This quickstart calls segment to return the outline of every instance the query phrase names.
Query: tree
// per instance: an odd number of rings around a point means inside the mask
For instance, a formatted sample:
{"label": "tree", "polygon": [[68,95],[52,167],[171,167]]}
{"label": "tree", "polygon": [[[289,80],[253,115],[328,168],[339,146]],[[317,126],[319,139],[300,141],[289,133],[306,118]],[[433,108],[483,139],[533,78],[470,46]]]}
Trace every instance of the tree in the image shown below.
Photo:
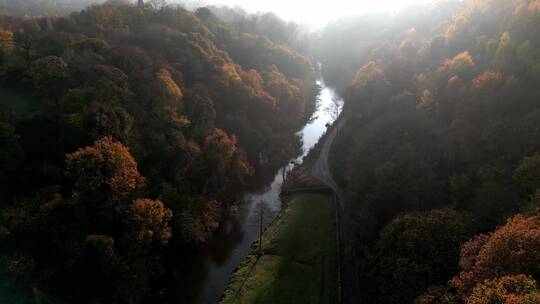
{"label": "tree", "polygon": [[154,241],[163,245],[167,244],[172,234],[169,224],[173,214],[171,210],[165,207],[162,202],[158,200],[142,199],[137,199],[130,204],[129,212],[136,228],[136,239],[141,242],[150,243]]}
{"label": "tree", "polygon": [[182,114],[183,110],[183,94],[180,87],[172,78],[170,72],[164,69],[162,69],[157,72],[156,77],[158,84],[156,91],[157,95],[153,101],[154,105],[153,110],[161,120],[175,124],[181,127],[191,124],[188,118]]}
{"label": "tree", "polygon": [[454,58],[446,60],[443,66],[442,65],[442,70],[448,72],[450,77],[456,75],[457,75],[461,78],[467,79],[470,78],[475,67],[476,66],[470,55],[468,51],[465,51],[455,56]]}
{"label": "tree", "polygon": [[471,224],[469,218],[450,209],[436,210],[425,213],[408,213],[397,217],[382,230],[380,238],[376,244],[373,254],[375,266],[375,274],[382,296],[390,302],[397,301],[406,302],[413,299],[434,284],[444,284],[458,268],[459,254],[459,247],[471,234]]}
{"label": "tree", "polygon": [[497,304],[501,303],[516,304],[529,304],[540,303],[540,291],[535,280],[532,277],[521,274],[520,275],[510,276],[504,276],[499,278],[487,280],[474,288],[472,293],[466,300],[466,304]]}
{"label": "tree", "polygon": [[36,89],[44,95],[56,99],[61,94],[62,90],[66,83],[65,82],[68,76],[68,72],[67,65],[62,58],[55,56],[48,56],[43,58],[36,60],[31,64],[29,72],[33,83]]}
{"label": "tree", "polygon": [[425,293],[415,300],[415,304],[461,304],[460,298],[456,295],[450,292],[448,286],[435,286],[429,288]]}
{"label": "tree", "polygon": [[203,148],[205,161],[204,166],[210,172],[209,177],[206,182],[206,189],[217,192],[228,191],[235,189],[244,182],[244,178],[252,172],[251,166],[247,162],[243,154],[237,144],[237,140],[235,136],[230,137],[223,131],[219,129],[214,129],[213,133],[208,136],[205,140]]}
{"label": "tree", "polygon": [[528,195],[532,194],[536,190],[540,188],[540,154],[536,154],[529,157],[525,157],[518,167],[515,169],[513,177],[524,190]]}
{"label": "tree", "polygon": [[196,201],[196,206],[193,211],[193,215],[195,217],[192,229],[194,230],[192,233],[196,240],[200,242],[204,242],[219,226],[219,221],[221,214],[220,204],[217,200],[202,196],[204,197],[199,197]]}
{"label": "tree", "polygon": [[326,111],[330,116],[332,120],[332,123],[335,123],[336,133],[336,137],[339,137],[340,127],[338,120],[342,111],[343,106],[343,102],[340,98],[334,97],[333,97],[329,106],[325,109]]}
{"label": "tree", "polygon": [[264,200],[259,200],[254,207],[254,215],[253,219],[258,227],[259,243],[258,242],[259,248],[258,255],[260,258],[263,254],[263,244],[262,240],[265,229],[274,217],[274,213],[267,204]]}
{"label": "tree", "polygon": [[6,55],[13,51],[14,47],[13,34],[11,31],[2,29],[0,27],[0,65],[4,60]]}
{"label": "tree", "polygon": [[331,117],[332,121],[332,122],[336,122],[338,119],[342,111],[343,107],[343,102],[340,98],[336,97],[333,97],[330,104],[325,108],[325,112]]}
{"label": "tree", "polygon": [[427,110],[431,112],[435,112],[435,102],[433,94],[428,89],[424,90],[421,97],[420,104],[418,105],[418,109],[425,110]]}
{"label": "tree", "polygon": [[96,141],[93,146],[82,148],[75,152],[67,155],[66,161],[69,175],[75,180],[75,190],[78,195],[84,195],[102,191],[106,193],[111,192],[119,197],[126,198],[135,194],[143,188],[144,184],[144,178],[139,174],[136,161],[131,155],[126,147],[119,142],[115,141],[110,137],[106,137]]}
{"label": "tree", "polygon": [[212,133],[215,127],[216,113],[213,101],[208,97],[204,95],[197,94],[191,98],[188,107],[188,112],[191,119],[190,129],[195,139],[199,141],[203,140]]}
{"label": "tree", "polygon": [[469,295],[473,290],[476,285],[490,279],[496,278],[501,276],[521,274],[530,275],[535,279],[540,278],[540,218],[533,216],[527,218],[522,215],[517,215],[512,218],[503,226],[496,229],[493,233],[477,236],[463,245],[461,249],[460,259],[461,273],[452,279],[452,286],[458,289],[459,293],[463,295]]}
{"label": "tree", "polygon": [[515,46],[509,33],[510,32],[504,32],[500,38],[498,47],[495,54],[495,62],[497,66],[506,67],[514,63],[515,50]]}

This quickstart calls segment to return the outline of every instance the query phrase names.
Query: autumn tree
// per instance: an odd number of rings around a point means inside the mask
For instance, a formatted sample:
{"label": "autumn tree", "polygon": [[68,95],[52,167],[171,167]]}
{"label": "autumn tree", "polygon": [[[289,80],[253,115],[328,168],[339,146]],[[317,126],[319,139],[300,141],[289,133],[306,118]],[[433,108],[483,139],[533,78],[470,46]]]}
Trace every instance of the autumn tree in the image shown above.
{"label": "autumn tree", "polygon": [[206,242],[208,239],[220,225],[220,221],[223,215],[223,206],[224,204],[208,196],[201,195],[189,201],[187,205],[180,209],[173,205],[174,217],[171,222],[175,229],[175,232],[179,232],[184,239],[200,244]]}
{"label": "autumn tree", "polygon": [[172,211],[164,206],[162,202],[158,200],[142,199],[138,199],[133,201],[129,208],[129,213],[133,221],[134,228],[137,232],[136,235],[136,240],[146,243],[155,242],[166,245],[172,234],[169,222],[172,217]]}
{"label": "autumn tree", "polygon": [[154,104],[153,109],[160,119],[181,126],[186,126],[190,123],[188,118],[183,113],[183,94],[180,87],[172,78],[171,73],[163,68],[156,73],[158,84],[156,91],[159,95],[153,100]]}
{"label": "autumn tree", "polygon": [[235,136],[229,137],[226,133],[216,128],[205,140],[203,148],[205,155],[206,169],[212,172],[207,182],[206,187],[208,190],[213,189],[219,191],[229,191],[236,188],[243,183],[245,177],[252,172],[252,169],[245,159],[242,152],[237,145],[237,140]]}
{"label": "autumn tree", "polygon": [[12,51],[14,48],[13,36],[13,32],[10,31],[5,29],[0,29],[0,49],[4,52],[6,53]]}
{"label": "autumn tree", "polygon": [[415,301],[415,303],[420,304],[462,304],[461,299],[454,293],[450,292],[448,286],[433,286],[428,289],[425,293],[418,297]]}
{"label": "autumn tree", "polygon": [[486,280],[482,283],[477,285],[473,290],[471,295],[466,300],[466,304],[491,304],[506,303],[527,304],[540,303],[540,291],[535,280],[529,276],[521,275],[509,276],[504,276],[499,278]]}
{"label": "autumn tree", "polygon": [[508,220],[505,225],[496,229],[493,233],[477,236],[463,245],[461,249],[460,260],[461,272],[452,281],[452,285],[457,288],[460,293],[464,295],[470,294],[476,285],[487,280],[507,275],[525,274],[530,275],[536,279],[540,277],[540,219],[536,216],[532,216],[527,218],[522,215],[518,215]]}
{"label": "autumn tree", "polygon": [[111,192],[119,197],[126,198],[135,194],[144,187],[144,178],[138,173],[136,161],[131,155],[126,147],[119,142],[115,141],[110,137],[106,137],[96,141],[93,146],[82,148],[75,152],[67,155],[66,161],[69,175],[75,180],[75,192],[81,196],[102,191],[106,193]]}
{"label": "autumn tree", "polygon": [[442,71],[449,73],[450,77],[457,75],[462,78],[466,79],[471,77],[475,67],[475,64],[469,53],[470,52],[465,51],[457,55],[451,59],[447,59],[444,64],[441,68]]}
{"label": "autumn tree", "polygon": [[4,60],[6,55],[13,51],[14,47],[13,37],[13,33],[11,31],[3,29],[0,28],[0,62],[1,64]]}

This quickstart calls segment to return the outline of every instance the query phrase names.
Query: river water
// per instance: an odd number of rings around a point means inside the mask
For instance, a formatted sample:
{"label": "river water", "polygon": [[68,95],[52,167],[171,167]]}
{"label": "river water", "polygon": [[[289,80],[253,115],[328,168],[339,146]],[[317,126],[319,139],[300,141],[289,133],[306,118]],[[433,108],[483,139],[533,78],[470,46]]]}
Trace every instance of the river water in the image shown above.
{"label": "river water", "polygon": [[[252,244],[258,237],[258,229],[255,207],[259,201],[264,201],[273,212],[278,213],[281,209],[281,203],[279,195],[283,184],[283,170],[289,171],[294,167],[293,163],[300,163],[325,132],[327,123],[332,123],[332,119],[327,110],[331,105],[333,99],[339,97],[333,90],[325,85],[321,78],[317,82],[321,89],[318,96],[318,102],[316,110],[309,121],[298,134],[302,141],[302,152],[300,156],[291,158],[291,164],[277,172],[271,184],[257,192],[248,193],[244,197],[244,203],[237,214],[237,218],[222,225],[214,239],[219,241],[220,245],[210,247],[208,254],[204,257],[207,268],[205,280],[197,303],[209,304],[218,302],[227,286],[234,271],[243,259],[249,254]],[[227,243],[223,238],[232,240]]]}

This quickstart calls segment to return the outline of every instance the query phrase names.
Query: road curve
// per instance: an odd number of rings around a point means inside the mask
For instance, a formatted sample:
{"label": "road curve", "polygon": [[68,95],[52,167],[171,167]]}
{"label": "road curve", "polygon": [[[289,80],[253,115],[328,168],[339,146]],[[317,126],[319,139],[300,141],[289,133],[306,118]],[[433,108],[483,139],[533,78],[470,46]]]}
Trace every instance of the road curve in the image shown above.
{"label": "road curve", "polygon": [[345,196],[343,191],[335,181],[329,169],[329,154],[334,141],[338,134],[338,129],[342,128],[346,121],[346,117],[341,117],[337,123],[338,125],[333,127],[330,132],[326,137],[320,152],[318,159],[312,168],[311,172],[312,176],[324,183],[333,189],[338,199],[339,226],[341,245],[341,269],[342,291],[342,303],[349,304],[356,304],[360,303],[358,278],[355,265],[355,258],[353,242],[353,234],[350,215],[346,211]]}
{"label": "road curve", "polygon": [[345,123],[345,118],[343,118],[338,121],[338,126],[331,129],[331,133],[326,137],[320,152],[319,157],[316,162],[312,168],[312,176],[316,178],[324,183],[333,189],[338,197],[339,203],[340,211],[344,211],[344,195],[342,190],[337,184],[334,180],[329,168],[329,164],[328,160],[330,151],[333,143],[338,133],[338,128],[341,129]]}

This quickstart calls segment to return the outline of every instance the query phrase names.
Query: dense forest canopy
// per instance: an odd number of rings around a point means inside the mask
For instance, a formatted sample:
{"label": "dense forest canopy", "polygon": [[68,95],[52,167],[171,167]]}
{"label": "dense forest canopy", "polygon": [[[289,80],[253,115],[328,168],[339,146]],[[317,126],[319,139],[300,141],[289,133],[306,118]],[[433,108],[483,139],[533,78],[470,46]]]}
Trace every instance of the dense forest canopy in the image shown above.
{"label": "dense forest canopy", "polygon": [[540,113],[539,91],[540,73],[540,2],[531,0],[467,0],[463,1],[441,1],[433,5],[405,10],[390,19],[374,15],[363,18],[351,18],[331,23],[321,34],[315,50],[322,64],[325,80],[340,89],[345,99],[344,126],[335,145],[331,161],[335,175],[346,190],[355,221],[357,271],[366,303],[407,303],[416,300],[420,303],[538,303],[540,298],[537,288],[540,278],[538,270],[539,240],[537,233],[540,183],[538,176]]}
{"label": "dense forest canopy", "polygon": [[248,188],[247,179],[261,175],[266,170],[282,166],[299,148],[297,132],[313,110],[318,89],[312,59],[292,49],[295,42],[287,24],[274,16],[269,20],[281,26],[280,31],[266,35],[222,21],[207,7],[193,12],[177,7],[109,4],[94,5],[66,16],[30,17],[0,16],[0,165],[0,228],[2,269],[11,277],[26,282],[52,296],[82,303],[136,303],[159,300],[156,295],[164,293],[155,284],[165,272],[164,254],[169,250],[187,251],[203,242],[219,226],[222,215],[240,202],[242,193]]}
{"label": "dense forest canopy", "polygon": [[[358,294],[364,303],[477,304],[540,304],[540,57],[540,0],[443,0],[413,6],[393,14],[377,13],[346,17],[330,22],[323,30],[307,35],[304,28],[273,13],[248,14],[243,9],[213,6],[190,10],[162,1],[88,1],[0,0],[0,302],[11,301],[1,291],[16,294],[21,289],[20,303],[33,303],[35,297],[79,303],[166,303],[174,292],[185,302],[193,301],[190,281],[183,290],[170,290],[167,281],[185,282],[193,278],[173,268],[180,264],[201,273],[195,257],[226,219],[239,208],[245,191],[264,184],[297,153],[301,147],[297,133],[316,108],[318,65],[325,83],[337,90],[345,103],[333,130],[337,129],[329,160],[333,176],[344,193],[344,235],[351,237],[353,262],[341,267],[354,270],[359,282]],[[304,168],[291,174],[310,172]]]}

